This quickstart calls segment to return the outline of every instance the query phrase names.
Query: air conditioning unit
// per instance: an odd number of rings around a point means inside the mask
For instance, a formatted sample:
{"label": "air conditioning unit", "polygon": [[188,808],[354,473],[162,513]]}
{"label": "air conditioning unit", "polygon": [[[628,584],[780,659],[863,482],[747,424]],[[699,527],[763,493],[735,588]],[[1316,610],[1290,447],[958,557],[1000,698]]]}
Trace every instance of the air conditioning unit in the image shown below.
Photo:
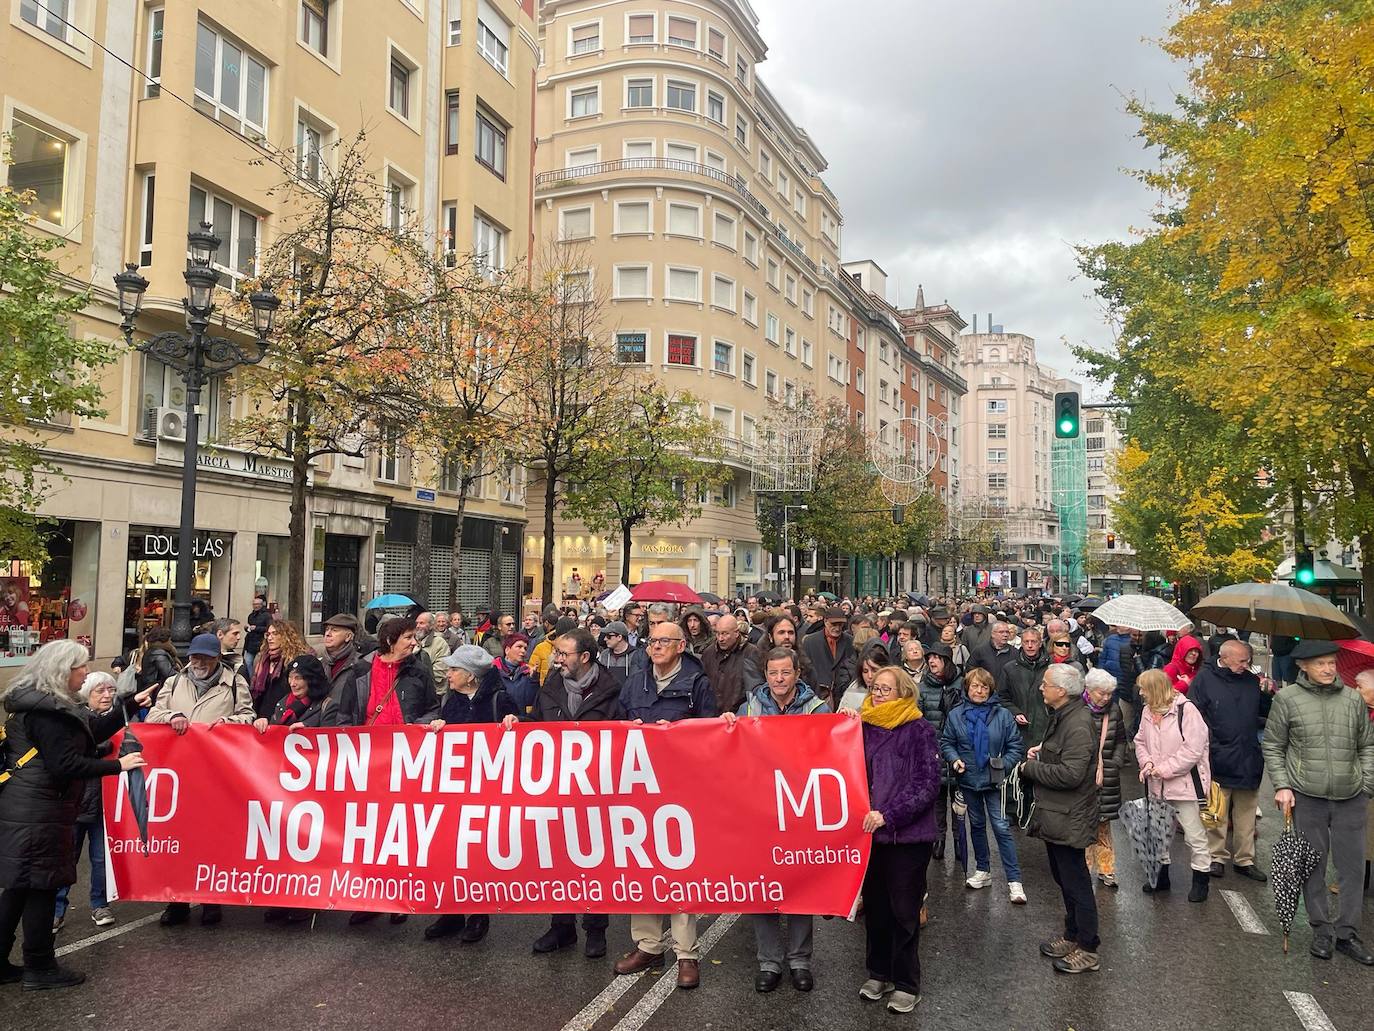
{"label": "air conditioning unit", "polygon": [[[177,441],[182,441],[186,440],[185,414],[181,409],[161,407],[156,409],[155,438]],[[198,406],[195,410],[201,421],[206,417],[206,410],[204,406]]]}

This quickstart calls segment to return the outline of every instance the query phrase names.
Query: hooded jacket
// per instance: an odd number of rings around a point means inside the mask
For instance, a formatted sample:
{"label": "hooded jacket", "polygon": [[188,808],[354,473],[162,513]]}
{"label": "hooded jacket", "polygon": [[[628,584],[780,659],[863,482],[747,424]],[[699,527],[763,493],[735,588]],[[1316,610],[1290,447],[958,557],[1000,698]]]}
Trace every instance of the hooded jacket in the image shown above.
{"label": "hooded jacket", "polygon": [[961,703],[964,697],[963,679],[951,664],[948,679],[937,678],[928,665],[917,684],[917,701],[925,719],[930,722],[938,738],[943,728],[948,712]]}
{"label": "hooded jacket", "polygon": [[781,709],[766,685],[756,687],[749,692],[749,696],[738,708],[737,715],[741,717],[750,716],[798,715],[807,714],[826,714],[832,711],[828,704],[816,696],[808,685],[799,681],[794,697],[785,709]]}
{"label": "hooded jacket", "polygon": [[[120,773],[118,760],[97,758],[97,742],[106,740],[124,725],[125,714],[118,704],[107,715],[97,716],[71,699],[64,699],[24,684],[11,689],[2,701],[8,714],[3,752],[3,767],[14,772],[0,791],[0,888],[53,890],[76,882],[75,830],[87,780]],[[38,754],[21,768],[15,769],[15,762],[33,746]]]}
{"label": "hooded jacket", "polygon": [[[1190,681],[1200,668],[1203,645],[1198,638],[1189,635],[1181,637],[1175,646],[1172,659],[1162,670],[1168,675],[1175,689],[1186,696],[1190,688]],[[1191,665],[1184,659],[1190,650],[1198,650],[1199,660]]]}
{"label": "hooded jacket", "polygon": [[1267,722],[1262,750],[1266,768],[1275,790],[1287,789],[1320,799],[1345,800],[1362,793],[1374,796],[1374,725],[1358,692],[1345,687],[1339,677],[1330,685],[1317,685],[1300,671],[1296,682],[1277,693]]}
{"label": "hooded jacket", "polygon": [[620,695],[620,703],[626,719],[653,723],[659,720],[675,721],[688,718],[712,718],[719,715],[714,691],[700,663],[695,657],[684,651],[681,656],[681,667],[662,692],[658,691],[652,664],[633,670],[626,679]]}
{"label": "hooded jacket", "polygon": [[1217,663],[1208,663],[1197,672],[1186,697],[1198,709],[1209,729],[1210,737],[1209,753],[1212,775],[1222,787],[1253,791],[1259,787],[1264,770],[1264,758],[1257,736],[1272,705],[1272,698],[1261,690],[1259,678],[1248,669],[1238,674]]}
{"label": "hooded jacket", "polygon": [[1103,642],[1096,664],[1114,676],[1117,682],[1117,690],[1124,692],[1132,690],[1136,679],[1136,667],[1134,646],[1130,634],[1124,632],[1109,634]]}
{"label": "hooded jacket", "polygon": [[1147,775],[1162,782],[1162,795],[1168,801],[1195,801],[1201,796],[1190,772],[1196,767],[1199,775],[1202,796],[1210,789],[1211,777],[1207,726],[1197,708],[1183,694],[1177,694],[1168,712],[1156,723],[1153,713],[1148,709],[1144,712],[1135,740],[1137,761],[1142,771],[1153,764]]}
{"label": "hooded jacket", "polygon": [[[709,621],[702,606],[698,605],[690,605],[683,611],[679,622],[687,642],[687,651],[700,659],[706,650],[714,641],[714,634],[711,629]],[[703,627],[703,634],[699,637],[693,637],[687,627],[687,617],[693,615],[697,616]]]}
{"label": "hooded jacket", "polygon": [[494,662],[493,668],[499,673],[503,688],[515,704],[520,715],[525,716],[534,704],[538,692],[538,688],[531,669],[528,665],[509,663],[505,658],[498,658]]}

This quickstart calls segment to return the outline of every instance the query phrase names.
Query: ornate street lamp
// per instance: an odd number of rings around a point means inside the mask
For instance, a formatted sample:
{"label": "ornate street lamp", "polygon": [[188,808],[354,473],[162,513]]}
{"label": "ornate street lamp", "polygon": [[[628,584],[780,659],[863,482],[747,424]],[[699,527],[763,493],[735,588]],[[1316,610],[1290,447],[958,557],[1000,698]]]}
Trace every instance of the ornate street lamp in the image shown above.
{"label": "ornate street lamp", "polygon": [[118,293],[122,333],[129,346],[180,372],[186,387],[181,507],[172,629],[173,643],[183,656],[191,638],[190,608],[194,579],[195,504],[199,442],[199,406],[202,388],[214,377],[224,375],[241,366],[261,363],[268,353],[269,340],[280,299],[270,292],[258,291],[250,295],[255,343],[245,348],[231,339],[207,335],[215,311],[214,292],[223,275],[212,263],[222,243],[206,221],[186,237],[189,255],[183,276],[188,291],[182,302],[188,332],[166,331],[137,343],[133,333],[149,283],[131,263],[113,277]]}

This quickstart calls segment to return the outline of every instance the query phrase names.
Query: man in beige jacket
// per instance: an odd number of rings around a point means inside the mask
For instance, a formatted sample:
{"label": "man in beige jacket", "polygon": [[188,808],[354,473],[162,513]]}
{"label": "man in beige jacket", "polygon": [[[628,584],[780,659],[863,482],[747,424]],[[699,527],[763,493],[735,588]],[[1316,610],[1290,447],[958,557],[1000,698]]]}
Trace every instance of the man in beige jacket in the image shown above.
{"label": "man in beige jacket", "polygon": [[[221,647],[217,637],[211,633],[196,636],[189,646],[187,667],[170,678],[161,687],[146,718],[147,722],[169,724],[178,735],[185,734],[191,723],[214,725],[222,723],[251,724],[255,717],[250,688],[246,681],[221,663]],[[189,903],[171,901],[160,918],[162,926],[185,924],[189,917]],[[222,906],[205,904],[201,912],[201,925],[218,924],[222,918]]]}

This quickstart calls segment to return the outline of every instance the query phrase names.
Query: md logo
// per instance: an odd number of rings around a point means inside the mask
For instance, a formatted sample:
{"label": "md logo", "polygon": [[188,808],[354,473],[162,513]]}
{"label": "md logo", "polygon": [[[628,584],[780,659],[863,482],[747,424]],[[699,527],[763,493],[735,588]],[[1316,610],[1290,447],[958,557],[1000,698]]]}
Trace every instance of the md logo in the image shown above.
{"label": "md logo", "polygon": [[779,831],[787,831],[788,809],[794,818],[808,822],[817,831],[834,831],[844,827],[848,820],[848,803],[844,779],[836,770],[820,768],[810,770],[799,800],[782,770],[775,770],[775,788]]}

